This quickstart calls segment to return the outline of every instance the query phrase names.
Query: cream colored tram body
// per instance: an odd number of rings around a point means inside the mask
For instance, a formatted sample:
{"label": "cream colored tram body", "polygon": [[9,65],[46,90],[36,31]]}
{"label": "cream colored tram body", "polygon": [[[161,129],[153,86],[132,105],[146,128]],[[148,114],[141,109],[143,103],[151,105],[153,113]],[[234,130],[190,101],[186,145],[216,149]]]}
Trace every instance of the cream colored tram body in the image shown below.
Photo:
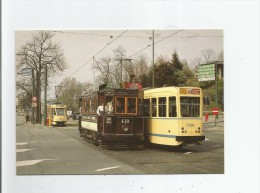
{"label": "cream colored tram body", "polygon": [[180,146],[190,144],[201,144],[204,139],[205,141],[205,136],[203,135],[202,122],[203,100],[201,88],[195,87],[163,87],[161,88],[150,89],[144,91],[144,102],[143,100],[144,109],[143,111],[145,119],[145,132],[146,138],[150,143],[173,146]]}
{"label": "cream colored tram body", "polygon": [[47,105],[48,117],[49,125],[57,126],[61,125],[65,125],[67,121],[67,105],[57,104]]}

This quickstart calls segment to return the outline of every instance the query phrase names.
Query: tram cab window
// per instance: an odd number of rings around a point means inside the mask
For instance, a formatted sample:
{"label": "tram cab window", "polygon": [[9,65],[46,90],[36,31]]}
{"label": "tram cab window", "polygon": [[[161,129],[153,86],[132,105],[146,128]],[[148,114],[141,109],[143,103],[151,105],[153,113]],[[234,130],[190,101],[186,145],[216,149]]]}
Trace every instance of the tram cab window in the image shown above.
{"label": "tram cab window", "polygon": [[150,99],[144,99],[143,102],[143,115],[146,116],[150,116]]}
{"label": "tram cab window", "polygon": [[157,99],[156,98],[152,98],[152,117],[156,117],[157,115]]}
{"label": "tram cab window", "polygon": [[200,98],[198,97],[180,97],[181,111],[181,116],[184,117],[199,117],[200,115]]}
{"label": "tram cab window", "polygon": [[125,98],[117,97],[116,100],[116,113],[125,113]]}
{"label": "tram cab window", "polygon": [[127,103],[127,113],[136,113],[136,109],[137,111],[136,107],[137,103],[136,105],[137,99],[138,98],[128,98]]}
{"label": "tram cab window", "polygon": [[176,97],[169,97],[169,117],[177,117],[177,113],[176,102]]}
{"label": "tram cab window", "polygon": [[159,117],[166,117],[166,97],[159,97]]}
{"label": "tram cab window", "polygon": [[64,108],[56,108],[56,115],[65,115],[65,111]]}
{"label": "tram cab window", "polygon": [[106,96],[105,102],[106,100],[105,109],[105,113],[108,114],[112,114],[113,112],[113,96]]}

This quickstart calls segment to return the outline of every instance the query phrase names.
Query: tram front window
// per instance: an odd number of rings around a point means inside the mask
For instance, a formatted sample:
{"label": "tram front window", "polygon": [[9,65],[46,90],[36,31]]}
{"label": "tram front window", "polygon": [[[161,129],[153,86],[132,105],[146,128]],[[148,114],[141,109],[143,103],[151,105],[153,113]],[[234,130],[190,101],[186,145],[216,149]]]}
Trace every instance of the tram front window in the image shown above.
{"label": "tram front window", "polygon": [[127,105],[127,113],[136,113],[136,98],[128,98]]}
{"label": "tram front window", "polygon": [[181,112],[181,116],[184,117],[199,117],[200,115],[200,98],[198,97],[180,97]]}
{"label": "tram front window", "polygon": [[125,98],[119,98],[119,96],[116,100],[116,112],[119,113],[125,113]]}
{"label": "tram front window", "polygon": [[56,108],[56,115],[65,115],[65,113],[64,108]]}

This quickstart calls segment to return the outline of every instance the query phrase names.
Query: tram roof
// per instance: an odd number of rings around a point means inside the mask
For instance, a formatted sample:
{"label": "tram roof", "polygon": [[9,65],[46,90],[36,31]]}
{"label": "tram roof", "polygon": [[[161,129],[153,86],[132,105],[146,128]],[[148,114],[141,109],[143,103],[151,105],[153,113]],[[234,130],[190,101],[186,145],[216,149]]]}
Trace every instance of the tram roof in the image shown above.
{"label": "tram roof", "polygon": [[153,88],[145,90],[144,89],[144,94],[160,93],[165,93],[169,92],[175,94],[179,93],[180,91],[180,89],[202,89],[199,87],[192,87],[186,86],[180,87],[170,86],[166,86],[168,87]]}

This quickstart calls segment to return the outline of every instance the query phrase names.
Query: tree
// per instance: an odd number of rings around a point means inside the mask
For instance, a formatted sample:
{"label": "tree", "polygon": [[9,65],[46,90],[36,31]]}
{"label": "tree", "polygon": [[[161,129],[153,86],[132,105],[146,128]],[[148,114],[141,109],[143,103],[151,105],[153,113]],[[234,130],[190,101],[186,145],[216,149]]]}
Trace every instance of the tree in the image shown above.
{"label": "tree", "polygon": [[[41,96],[42,86],[41,82],[43,81],[43,75],[47,75],[52,76],[62,71],[66,68],[66,64],[64,55],[62,50],[60,44],[52,41],[54,35],[48,31],[40,31],[33,35],[31,40],[27,42],[19,48],[16,52],[16,67],[17,71],[27,67],[31,68],[35,72],[36,78],[36,84],[35,95],[38,99],[37,103],[36,118],[36,123],[41,123]],[[45,67],[48,67],[46,72],[44,71]],[[34,86],[34,82],[32,82],[32,83]]]}
{"label": "tree", "polygon": [[202,55],[204,60],[203,61],[204,64],[209,63],[216,60],[216,52],[214,50],[210,49],[206,49],[202,51]]}
{"label": "tree", "polygon": [[77,112],[78,110],[78,100],[82,93],[87,87],[91,85],[91,83],[83,83],[77,82],[75,78],[66,78],[62,80],[62,82],[58,85],[62,88],[61,89],[58,99],[62,104],[66,104],[68,109],[68,110],[72,110],[73,112]]}
{"label": "tree", "polygon": [[181,61],[180,62],[179,57],[176,51],[172,54],[172,59],[170,65],[170,69],[172,73],[172,83],[171,85],[175,86],[179,86],[185,84],[186,80],[186,78],[182,70],[183,70],[183,65]]}

